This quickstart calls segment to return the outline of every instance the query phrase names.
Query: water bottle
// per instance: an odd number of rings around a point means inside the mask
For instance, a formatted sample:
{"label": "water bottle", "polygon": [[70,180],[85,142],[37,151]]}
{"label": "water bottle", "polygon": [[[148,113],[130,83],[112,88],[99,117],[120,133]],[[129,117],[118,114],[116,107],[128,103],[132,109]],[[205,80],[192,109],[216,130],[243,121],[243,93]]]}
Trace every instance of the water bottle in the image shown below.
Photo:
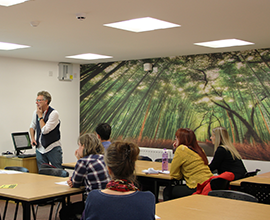
{"label": "water bottle", "polygon": [[167,171],[168,169],[168,153],[166,149],[166,148],[163,149],[162,158],[162,171]]}

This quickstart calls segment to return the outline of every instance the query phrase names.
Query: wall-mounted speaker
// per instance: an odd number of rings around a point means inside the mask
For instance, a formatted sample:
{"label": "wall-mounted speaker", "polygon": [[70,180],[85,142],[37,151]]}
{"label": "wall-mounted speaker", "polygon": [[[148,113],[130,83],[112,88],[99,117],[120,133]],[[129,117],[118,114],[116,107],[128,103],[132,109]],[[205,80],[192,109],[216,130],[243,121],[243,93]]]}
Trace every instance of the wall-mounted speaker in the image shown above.
{"label": "wall-mounted speaker", "polygon": [[73,75],[72,64],[68,63],[59,63],[59,70],[58,79],[62,81],[69,81],[73,80]]}

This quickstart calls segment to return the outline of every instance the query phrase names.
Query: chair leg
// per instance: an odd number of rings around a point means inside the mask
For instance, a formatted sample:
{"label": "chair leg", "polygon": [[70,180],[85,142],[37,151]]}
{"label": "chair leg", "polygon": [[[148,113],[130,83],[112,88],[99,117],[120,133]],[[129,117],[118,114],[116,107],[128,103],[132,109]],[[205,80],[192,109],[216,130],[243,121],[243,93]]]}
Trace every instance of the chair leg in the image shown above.
{"label": "chair leg", "polygon": [[[55,220],[57,219],[57,215],[60,207],[61,202],[58,202],[55,214]],[[1,220],[1,219],[0,218],[0,220]]]}
{"label": "chair leg", "polygon": [[7,208],[8,206],[8,202],[10,201],[6,200],[5,208],[4,211],[3,216],[3,220],[5,220]]}
{"label": "chair leg", "polygon": [[52,218],[53,211],[54,205],[54,203],[52,203],[51,206],[49,220],[53,219]]}
{"label": "chair leg", "polygon": [[14,220],[16,220],[18,211],[19,203],[20,202],[16,202],[16,207],[14,215]]}
{"label": "chair leg", "polygon": [[36,220],[36,215],[34,207],[34,205],[30,205],[32,206],[32,211],[34,220]]}

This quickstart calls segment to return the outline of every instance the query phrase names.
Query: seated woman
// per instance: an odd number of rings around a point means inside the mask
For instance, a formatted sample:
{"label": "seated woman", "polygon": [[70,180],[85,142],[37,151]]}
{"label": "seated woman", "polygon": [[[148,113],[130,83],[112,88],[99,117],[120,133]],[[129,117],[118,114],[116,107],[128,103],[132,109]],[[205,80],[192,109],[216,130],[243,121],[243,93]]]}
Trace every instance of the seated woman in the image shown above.
{"label": "seated woman", "polygon": [[107,185],[105,190],[94,190],[89,193],[86,201],[84,213],[82,217],[83,220],[101,220],[105,219],[116,220],[127,220],[125,219],[134,220],[155,220],[155,198],[153,194],[147,191],[143,192],[138,190],[134,183],[136,178],[134,174],[135,170],[135,162],[137,159],[140,151],[138,146],[132,143],[126,142],[113,142],[107,149],[105,153],[105,161],[112,179]]}
{"label": "seated woman", "polygon": [[172,186],[172,191],[170,191],[168,187],[164,188],[163,197],[165,201],[171,199],[173,199],[190,195],[196,192],[196,188],[198,183],[202,184],[205,181],[209,179],[213,175],[210,170],[208,166],[208,161],[206,156],[202,148],[198,145],[195,134],[192,130],[180,128],[175,132],[176,139],[174,143],[175,152],[174,157],[171,164],[170,173],[171,177],[177,180],[183,179],[186,181],[186,185],[180,185]]}
{"label": "seated woman", "polygon": [[211,138],[212,142],[214,145],[214,156],[209,166],[209,167],[212,172],[217,169],[218,174],[220,174],[226,171],[232,172],[235,176],[235,180],[243,178],[246,172],[247,172],[240,155],[234,146],[231,142],[228,132],[224,127],[217,127],[212,130],[212,134]]}
{"label": "seated woman", "polygon": [[[98,138],[95,134],[87,133],[78,138],[78,142],[79,148],[75,151],[75,155],[78,160],[71,178],[67,182],[70,187],[76,187],[85,186],[86,195],[94,189],[104,189],[109,181],[110,181],[110,177],[104,161],[104,148]],[[68,206],[63,208],[60,212],[60,219],[66,220],[69,219],[74,219],[82,213],[84,209],[84,201],[68,205]]]}

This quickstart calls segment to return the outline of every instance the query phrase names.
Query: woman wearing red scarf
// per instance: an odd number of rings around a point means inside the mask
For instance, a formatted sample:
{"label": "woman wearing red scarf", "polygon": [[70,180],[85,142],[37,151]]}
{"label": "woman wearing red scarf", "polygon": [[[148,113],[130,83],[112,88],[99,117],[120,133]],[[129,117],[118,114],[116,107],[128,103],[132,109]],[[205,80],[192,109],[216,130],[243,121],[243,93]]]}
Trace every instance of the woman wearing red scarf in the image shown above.
{"label": "woman wearing red scarf", "polygon": [[82,219],[85,220],[97,220],[101,219],[120,220],[127,220],[125,219],[134,220],[155,220],[155,196],[150,192],[143,192],[138,190],[134,183],[136,179],[134,172],[135,172],[135,162],[137,159],[140,151],[138,146],[132,143],[126,142],[114,142],[109,147],[105,153],[105,161],[112,179],[107,185],[106,189],[102,190],[94,190],[89,193],[86,201],[84,213]]}

